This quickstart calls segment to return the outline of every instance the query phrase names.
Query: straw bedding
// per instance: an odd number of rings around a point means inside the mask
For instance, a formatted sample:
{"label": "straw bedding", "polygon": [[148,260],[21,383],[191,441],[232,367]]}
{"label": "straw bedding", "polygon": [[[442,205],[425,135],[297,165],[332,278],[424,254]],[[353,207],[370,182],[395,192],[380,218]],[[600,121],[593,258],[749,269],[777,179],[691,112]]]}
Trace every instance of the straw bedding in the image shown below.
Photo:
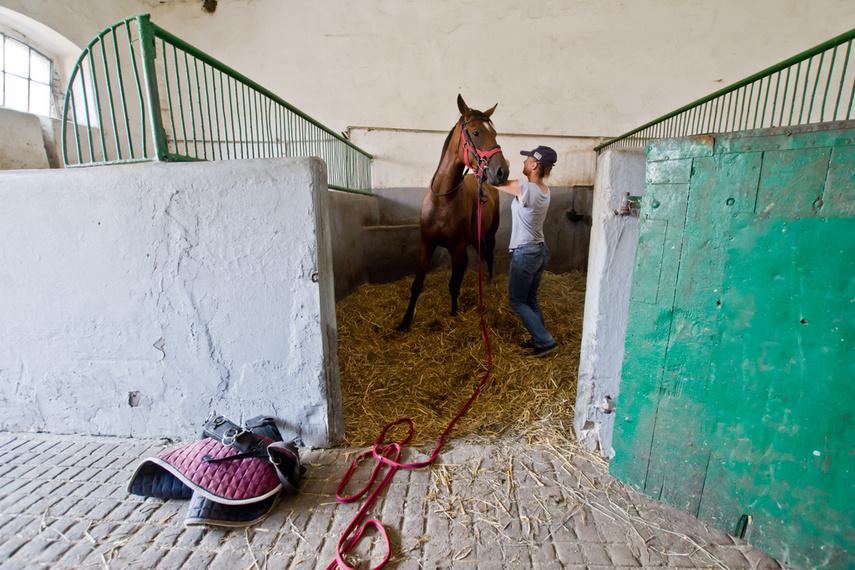
{"label": "straw bedding", "polygon": [[[395,330],[405,311],[409,299],[412,277],[388,284],[366,284],[337,304],[338,352],[346,432],[345,446],[371,445],[386,424],[400,418],[412,418],[416,431],[412,444],[432,447],[444,429],[467,401],[487,371],[488,357],[480,322],[477,272],[466,273],[460,295],[458,317],[450,317],[449,272],[427,275],[410,331],[402,334]],[[581,340],[586,273],[551,274],[543,275],[539,298],[548,329],[560,344],[559,350],[544,358],[533,358],[517,344],[529,337],[507,304],[507,275],[497,275],[491,280],[483,277],[484,318],[492,350],[492,367],[484,389],[474,404],[458,422],[449,437],[485,436],[547,428],[571,440]],[[400,425],[386,435],[400,442],[406,430]]]}

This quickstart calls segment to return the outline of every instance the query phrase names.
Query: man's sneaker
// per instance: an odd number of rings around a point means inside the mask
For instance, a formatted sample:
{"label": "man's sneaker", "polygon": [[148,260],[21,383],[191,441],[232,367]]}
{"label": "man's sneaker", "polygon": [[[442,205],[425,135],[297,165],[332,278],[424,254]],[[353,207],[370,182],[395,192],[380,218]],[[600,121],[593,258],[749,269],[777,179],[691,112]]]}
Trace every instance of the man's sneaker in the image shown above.
{"label": "man's sneaker", "polygon": [[543,357],[553,352],[558,349],[558,344],[557,342],[549,346],[540,348],[535,348],[531,354],[531,356],[536,357]]}
{"label": "man's sneaker", "polygon": [[531,349],[535,348],[534,342],[530,339],[523,342],[519,343],[518,342],[518,346],[523,349]]}

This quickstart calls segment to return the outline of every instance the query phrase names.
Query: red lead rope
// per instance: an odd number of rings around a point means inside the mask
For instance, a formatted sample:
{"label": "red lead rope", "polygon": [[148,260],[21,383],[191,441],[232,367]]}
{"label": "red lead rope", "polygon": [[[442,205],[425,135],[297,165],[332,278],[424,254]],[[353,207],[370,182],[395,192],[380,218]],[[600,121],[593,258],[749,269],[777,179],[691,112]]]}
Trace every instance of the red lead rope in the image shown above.
{"label": "red lead rope", "polygon": [[[355,570],[344,562],[343,558],[357,543],[368,526],[373,526],[379,531],[386,545],[386,553],[382,562],[370,570],[378,570],[386,565],[390,557],[390,546],[387,534],[382,524],[376,520],[368,520],[360,525],[368,510],[390,481],[398,468],[416,469],[426,467],[435,460],[444,444],[447,435],[478,397],[489,376],[492,362],[492,353],[489,337],[484,319],[481,268],[481,208],[480,191],[481,181],[479,181],[478,218],[478,245],[479,261],[478,278],[480,319],[483,336],[486,342],[488,358],[487,370],[470,398],[442,433],[434,450],[425,462],[399,463],[402,447],[410,441],[414,434],[414,427],[411,418],[402,418],[386,425],[370,450],[363,452],[354,460],[336,491],[336,499],[343,504],[356,501],[369,491],[383,467],[387,466],[388,470],[375,490],[371,492],[365,503],[342,535],[337,545],[336,558],[326,569],[332,570],[338,567],[342,570]],[[347,485],[360,460],[371,457],[377,461],[369,481],[363,489],[351,496],[341,496],[342,489]],[[381,448],[386,433],[392,426],[407,423],[409,429],[408,434],[400,443],[392,442]]]}

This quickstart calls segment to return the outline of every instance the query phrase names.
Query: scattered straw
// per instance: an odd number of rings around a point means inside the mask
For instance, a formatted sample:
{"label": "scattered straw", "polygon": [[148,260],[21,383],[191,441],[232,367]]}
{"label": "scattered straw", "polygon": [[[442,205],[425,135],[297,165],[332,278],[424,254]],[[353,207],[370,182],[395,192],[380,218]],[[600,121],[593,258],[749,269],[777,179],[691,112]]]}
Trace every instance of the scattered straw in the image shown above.
{"label": "scattered straw", "polygon": [[[396,332],[409,300],[412,277],[384,285],[366,284],[337,304],[338,352],[345,419],[347,446],[365,446],[373,443],[384,426],[398,418],[411,417],[416,427],[413,445],[432,444],[465,403],[487,370],[487,352],[480,325],[477,273],[468,271],[463,281],[458,317],[450,317],[449,272],[428,275],[409,333]],[[560,344],[560,350],[543,359],[533,358],[517,344],[527,339],[527,333],[507,304],[507,274],[483,282],[484,316],[492,349],[493,361],[489,379],[477,401],[457,424],[451,436],[496,436],[510,429],[523,432],[535,424],[545,424],[571,438],[580,350],[586,274],[578,272],[557,275],[545,272],[539,296],[547,327]],[[397,425],[387,436],[400,441],[406,427]]]}

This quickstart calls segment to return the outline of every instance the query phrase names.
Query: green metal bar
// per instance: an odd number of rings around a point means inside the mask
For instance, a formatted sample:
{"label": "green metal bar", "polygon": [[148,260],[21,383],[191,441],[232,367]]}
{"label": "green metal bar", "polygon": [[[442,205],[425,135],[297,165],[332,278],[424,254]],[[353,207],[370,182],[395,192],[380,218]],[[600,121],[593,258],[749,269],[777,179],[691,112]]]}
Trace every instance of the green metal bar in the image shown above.
{"label": "green metal bar", "polygon": [[836,119],[840,101],[841,95],[842,97],[843,86],[847,69],[849,57],[853,41],[849,41],[847,45],[847,49],[842,68],[841,76],[839,84],[838,96],[837,97],[834,109],[834,119]]}
{"label": "green metal bar", "polygon": [[[229,93],[229,105],[232,133],[232,138],[235,138],[235,129],[234,114],[235,106],[233,101],[237,98],[237,93],[235,92],[234,100],[232,94],[232,77],[226,74],[226,81]],[[235,140],[236,147],[235,152],[236,158],[238,154],[237,149],[238,147],[240,150],[240,155],[241,159],[245,158],[243,145],[242,142],[242,130],[240,121],[238,121],[237,136]]]}
{"label": "green metal bar", "polygon": [[803,117],[805,106],[807,99],[807,94],[809,82],[810,68],[813,60],[808,60],[807,68],[805,73],[805,77],[804,88],[802,94],[802,100],[799,117],[799,123],[801,123]]}
{"label": "green metal bar", "polygon": [[628,138],[641,132],[654,124],[664,121],[681,113],[690,108],[715,99],[743,86],[783,70],[797,63],[848,41],[855,39],[855,29],[830,39],[814,47],[800,53],[730,85],[667,114],[662,116],[617,137],[609,140],[595,147],[594,151],[599,151],[622,139]]}
{"label": "green metal bar", "polygon": [[226,145],[225,143],[226,148],[227,158],[230,159],[231,157],[231,153],[229,149],[228,124],[226,113],[225,99],[226,93],[223,87],[223,75],[225,75],[221,72],[219,73],[220,85],[221,99],[223,108],[223,112],[224,132],[226,135]]}
{"label": "green metal bar", "polygon": [[[142,155],[145,156],[147,148],[146,143],[146,108],[145,103],[146,99],[143,97],[142,86],[139,77],[139,72],[136,60],[136,55],[133,46],[129,21],[125,20],[125,24],[131,56],[134,72],[134,76],[137,88],[140,105],[142,144]],[[142,45],[142,34],[140,34],[140,41]]]}
{"label": "green metal bar", "polygon": [[[751,111],[751,101],[753,100],[755,83],[751,83],[750,87],[749,94],[746,104],[747,112],[745,116],[745,124],[743,128],[747,129],[748,122]],[[755,110],[755,118],[756,116],[756,108]]]}
{"label": "green metal bar", "polygon": [[[88,99],[86,93],[86,87],[85,76],[83,68],[81,66],[80,71],[81,83],[83,94],[85,115],[86,119],[88,146],[90,154],[90,162],[95,162],[95,157],[92,139],[92,134],[91,132],[92,128],[90,116]],[[88,57],[91,57],[91,51],[87,48],[85,51]]]}
{"label": "green metal bar", "polygon": [[[80,145],[80,141],[76,111],[76,106],[74,100],[73,92],[70,87],[67,92],[66,101],[67,106],[69,102],[69,96],[71,106],[74,131],[77,155],[77,162],[78,164],[82,162],[82,151]],[[65,142],[66,138],[66,130],[68,121],[64,120],[63,123],[63,148],[64,162],[67,166],[68,163],[66,146]]]}
{"label": "green metal bar", "polygon": [[61,134],[62,141],[63,163],[69,165],[67,145],[68,110],[71,109],[78,163],[82,162],[82,152],[80,146],[78,127],[78,123],[76,113],[76,105],[74,101],[73,89],[79,68],[79,64],[83,57],[83,53],[78,59],[72,70],[64,100],[63,116]]}
{"label": "green metal bar", "polygon": [[155,26],[151,23],[148,15],[141,15],[136,18],[139,25],[140,40],[147,97],[146,101],[150,119],[150,123],[156,158],[161,161],[166,160],[168,153],[168,146],[159,108],[159,94],[157,82],[157,73],[155,61],[156,57],[156,50],[154,30]]}
{"label": "green metal bar", "polygon": [[[217,109],[217,98],[216,83],[212,75],[209,89],[208,75],[207,72],[208,67],[203,63],[202,65],[208,113],[208,118],[212,141],[211,144],[211,152],[212,158],[215,157],[215,148],[220,151],[220,159],[222,159],[222,148],[219,141],[220,135],[219,119]],[[211,115],[211,91],[213,91],[214,122],[212,122]],[[213,133],[216,125],[216,135]],[[215,139],[217,142],[217,147],[215,147]]]}
{"label": "green metal bar", "polygon": [[[183,101],[179,66],[178,61],[177,49],[175,45],[171,45],[173,54],[173,60],[175,71],[175,78],[179,112],[179,119],[182,129],[182,135],[184,146],[184,155],[189,155],[185,120],[184,116]],[[173,136],[175,139],[175,152],[178,153],[177,133],[173,132]]]}
{"label": "green metal bar", "polygon": [[[202,96],[199,80],[198,60],[194,58],[194,67],[195,81],[197,89],[197,98],[200,102],[199,112],[200,118],[200,126],[202,134],[202,140],[203,156],[207,161],[208,155],[207,150],[206,133],[204,119],[204,115],[201,104]],[[207,89],[207,81],[205,81],[205,107],[208,112],[209,124],[210,129],[210,114],[209,97]]]}
{"label": "green metal bar", "polygon": [[819,63],[818,63],[816,76],[814,80],[814,84],[812,93],[810,106],[808,112],[807,122],[809,123],[811,115],[813,111],[814,103],[820,75],[825,54],[823,53],[820,57]]}
{"label": "green metal bar", "polygon": [[776,83],[775,94],[773,98],[773,104],[771,114],[771,118],[770,127],[775,127],[775,114],[777,107],[779,91],[780,91],[780,83],[781,75],[779,71],[776,75]]}
{"label": "green metal bar", "polygon": [[[114,26],[112,35],[115,58],[115,63],[117,71],[117,75],[121,97],[121,103],[125,128],[128,144],[128,151],[131,158],[134,158],[133,143],[133,138],[131,134],[130,123],[128,114],[127,101],[125,95],[125,90],[121,62],[116,31],[118,27]],[[129,43],[129,47],[132,51],[132,47]]]}
{"label": "green metal bar", "polygon": [[779,126],[783,126],[784,122],[783,118],[785,110],[787,93],[789,86],[791,67],[786,69],[787,73],[786,78],[784,85],[784,89],[783,94],[781,98],[781,114],[778,122]]}
{"label": "green metal bar", "polygon": [[849,120],[853,107],[853,100],[855,100],[855,78],[853,78],[853,84],[852,88],[850,92],[850,97],[849,104],[846,117],[846,120]]}
{"label": "green metal bar", "polygon": [[[194,156],[199,157],[198,146],[198,138],[196,133],[195,118],[195,107],[193,104],[192,98],[190,94],[192,89],[192,84],[189,69],[189,65],[186,52],[184,52],[184,61],[185,75],[187,80],[188,92],[188,104],[190,108],[191,128],[193,138]],[[197,81],[197,89],[198,87],[198,79]]]}
{"label": "green metal bar", "polygon": [[836,45],[833,51],[831,60],[828,72],[828,76],[823,96],[821,108],[820,113],[820,117],[819,121],[824,122],[825,108],[827,100],[828,91],[830,87],[837,51],[837,47]]}
{"label": "green metal bar", "polygon": [[178,142],[177,131],[175,126],[173,105],[172,104],[172,94],[170,84],[169,67],[167,61],[166,41],[161,40],[161,51],[163,58],[164,81],[166,88],[167,110],[170,122],[173,142],[176,154],[178,151]]}
{"label": "green metal bar", "polygon": [[[104,36],[99,43],[103,66],[104,66],[105,80],[107,88],[108,98],[110,103],[109,107],[111,120],[113,129],[118,159],[122,159],[118,130],[113,102],[113,97],[109,71],[104,44]],[[103,125],[101,125],[102,131],[102,140],[104,139],[103,130]],[[107,159],[105,149],[105,160]]]}
{"label": "green metal bar", "polygon": [[[793,92],[794,90],[794,98],[797,91],[800,74],[801,68],[801,62],[799,62],[796,67],[796,73],[794,87]],[[792,122],[795,106],[795,98],[791,105],[790,110],[790,114],[788,124],[792,126]]]}
{"label": "green metal bar", "polygon": [[246,97],[246,92],[247,86],[244,84],[240,84],[241,107],[242,115],[242,121],[239,121],[239,124],[246,125],[246,136],[245,136],[247,148],[246,153],[248,158],[254,158],[253,149],[251,142],[252,141],[251,122],[247,120]]}

